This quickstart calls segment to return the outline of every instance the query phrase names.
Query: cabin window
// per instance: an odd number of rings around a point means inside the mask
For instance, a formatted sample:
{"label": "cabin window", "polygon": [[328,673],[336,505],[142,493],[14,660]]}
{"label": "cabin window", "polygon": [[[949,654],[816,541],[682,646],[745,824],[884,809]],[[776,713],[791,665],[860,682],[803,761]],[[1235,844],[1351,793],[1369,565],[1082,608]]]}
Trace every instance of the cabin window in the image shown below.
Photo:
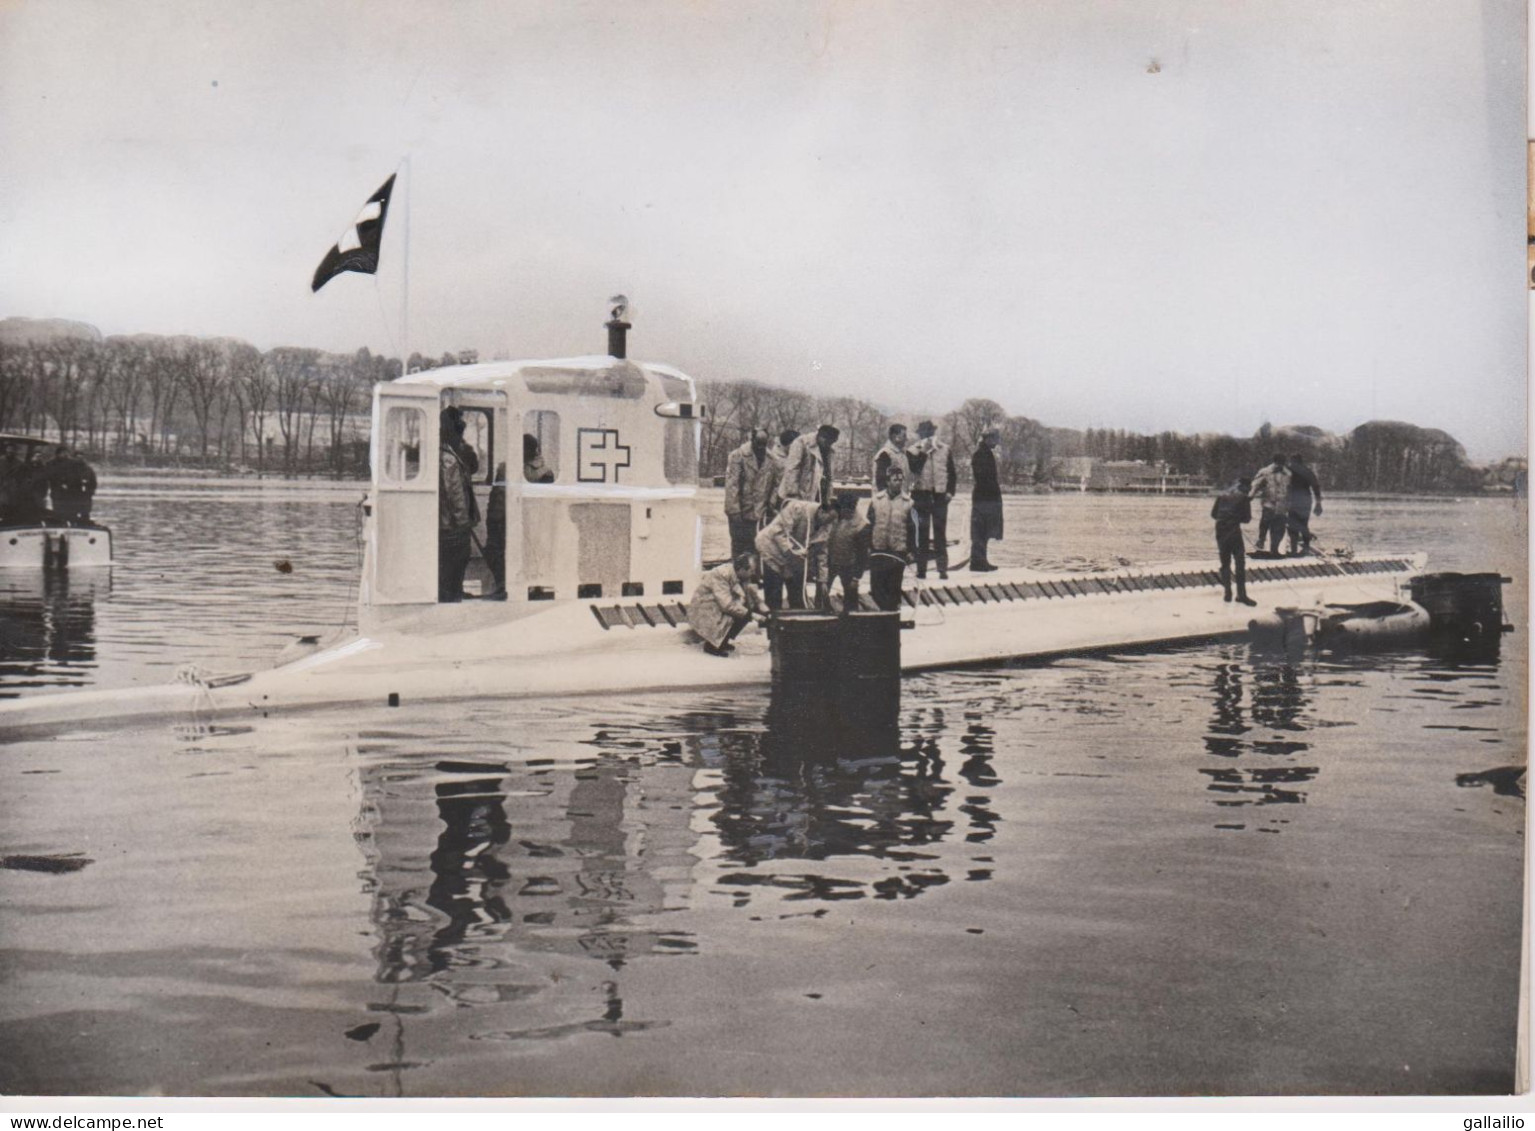
{"label": "cabin window", "polygon": [[475,454],[477,471],[474,478],[476,482],[489,484],[494,482],[494,461],[493,426],[491,410],[477,407],[460,407],[465,425],[464,441]]}
{"label": "cabin window", "polygon": [[417,479],[421,469],[421,447],[425,414],[424,410],[416,406],[390,406],[385,415],[383,433],[383,477],[387,482],[402,483]]}
{"label": "cabin window", "polygon": [[673,418],[665,420],[664,443],[664,473],[668,482],[674,485],[696,485],[698,473],[697,426],[695,421],[688,419]]}
{"label": "cabin window", "polygon": [[530,410],[523,415],[523,478],[528,483],[554,482],[559,478],[560,439],[559,413],[548,410]]}
{"label": "cabin window", "polygon": [[524,383],[528,391],[536,395],[551,394],[591,398],[604,397],[636,400],[647,392],[648,384],[642,372],[631,366],[621,365],[598,370],[575,370],[562,367],[552,368],[529,367],[523,370]]}

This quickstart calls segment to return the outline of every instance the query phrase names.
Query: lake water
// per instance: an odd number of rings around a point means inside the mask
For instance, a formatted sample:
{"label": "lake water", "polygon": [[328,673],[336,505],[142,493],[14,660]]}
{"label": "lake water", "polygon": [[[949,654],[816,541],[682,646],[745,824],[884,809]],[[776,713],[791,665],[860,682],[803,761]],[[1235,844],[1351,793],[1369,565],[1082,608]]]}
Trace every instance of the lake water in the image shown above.
{"label": "lake water", "polygon": [[[0,1090],[8,1093],[355,1096],[526,1095],[1118,1095],[1507,1092],[1513,1080],[1524,847],[1526,510],[1505,500],[1336,500],[1316,524],[1324,546],[1429,551],[1432,568],[1504,571],[1511,635],[1499,654],[1269,655],[1224,643],[906,678],[895,731],[854,745],[806,732],[805,719],[764,691],[326,713],[224,728],[181,724],[0,743]],[[0,695],[160,682],[184,662],[225,670],[266,663],[291,636],[343,623],[356,596],[358,485],[108,480],[97,502],[121,562],[109,584],[0,579]],[[1206,499],[1057,496],[1010,498],[1000,564],[1163,559],[1214,554]],[[706,553],[726,543],[709,495]]]}

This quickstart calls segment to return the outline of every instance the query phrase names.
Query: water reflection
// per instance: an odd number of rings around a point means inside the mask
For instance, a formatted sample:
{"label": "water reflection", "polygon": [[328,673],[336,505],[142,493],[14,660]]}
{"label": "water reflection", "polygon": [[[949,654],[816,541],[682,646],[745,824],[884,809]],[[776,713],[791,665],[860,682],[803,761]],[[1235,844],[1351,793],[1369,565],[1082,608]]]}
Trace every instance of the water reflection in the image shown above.
{"label": "water reflection", "polygon": [[[378,983],[428,983],[463,1005],[487,1005],[549,997],[555,988],[528,974],[527,961],[533,954],[599,960],[616,976],[637,956],[686,955],[698,941],[672,917],[708,895],[725,895],[738,908],[769,892],[787,901],[822,903],[851,899],[909,899],[951,881],[938,848],[960,830],[971,845],[990,841],[1000,820],[989,792],[1001,784],[994,762],[992,728],[972,719],[959,739],[953,780],[942,755],[942,712],[914,711],[903,737],[897,696],[838,699],[776,695],[756,717],[723,711],[696,712],[665,720],[595,727],[583,744],[595,753],[579,759],[476,760],[410,755],[391,737],[360,743],[362,805],[355,832],[366,862],[364,877],[373,900]],[[612,976],[599,1013],[605,1025],[620,1023],[622,997]],[[718,869],[704,891],[698,872],[705,857]],[[537,1026],[523,1037],[594,1019]],[[989,879],[986,868],[964,878]]]}
{"label": "water reflection", "polygon": [[111,570],[46,571],[15,570],[0,572],[0,696],[12,697],[36,686],[79,686],[87,683],[96,659],[96,599],[106,597],[111,591]]}
{"label": "water reflection", "polygon": [[[1206,754],[1222,759],[1225,765],[1199,767],[1214,805],[1224,811],[1275,805],[1297,805],[1306,801],[1306,789],[1298,788],[1317,779],[1317,766],[1297,764],[1292,759],[1310,750],[1310,742],[1289,736],[1307,731],[1308,698],[1300,665],[1304,658],[1234,647],[1223,650],[1223,659],[1214,666],[1211,681],[1212,716],[1203,740]],[[1224,812],[1214,827],[1237,832],[1249,829],[1249,821],[1235,819],[1236,813]],[[1290,819],[1276,816],[1252,823],[1252,831],[1278,833]]]}
{"label": "water reflection", "polygon": [[[665,910],[686,894],[686,878],[692,863],[690,772],[675,764],[640,763],[607,753],[566,773],[550,774],[536,759],[521,765],[492,765],[438,760],[424,771],[395,761],[363,769],[364,811],[359,835],[373,874],[380,982],[422,982],[451,971],[451,997],[473,1004],[518,1000],[540,991],[512,974],[515,952],[549,952],[600,959],[617,971],[631,955],[687,951],[694,945],[684,934],[636,926],[636,920]],[[413,838],[435,824],[435,841],[429,847]],[[436,821],[421,819],[428,804]]]}

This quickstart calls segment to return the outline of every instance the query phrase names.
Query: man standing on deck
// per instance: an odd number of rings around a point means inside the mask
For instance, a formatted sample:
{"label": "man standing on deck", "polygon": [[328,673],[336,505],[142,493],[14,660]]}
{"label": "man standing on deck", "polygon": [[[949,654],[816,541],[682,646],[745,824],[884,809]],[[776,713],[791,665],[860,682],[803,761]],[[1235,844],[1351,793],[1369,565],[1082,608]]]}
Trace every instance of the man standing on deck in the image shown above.
{"label": "man standing on deck", "polygon": [[769,450],[767,431],[755,427],[746,442],[729,453],[725,479],[725,511],[729,528],[733,558],[753,551],[756,534],[766,519],[770,498],[782,472],[783,463]]}
{"label": "man standing on deck", "polygon": [[987,543],[991,540],[1001,540],[1004,534],[1002,503],[999,475],[994,449],[1000,439],[1000,431],[992,427],[984,433],[972,457],[972,508],[970,524],[971,549],[969,566],[972,571],[994,571],[997,567],[988,562]]}
{"label": "man standing on deck", "polygon": [[1288,498],[1291,477],[1282,455],[1275,452],[1271,464],[1260,469],[1252,483],[1251,497],[1261,501],[1261,517],[1254,552],[1264,551],[1266,540],[1270,542],[1269,552],[1277,556],[1287,526]]}
{"label": "man standing on deck", "polygon": [[805,580],[812,576],[820,580],[827,574],[824,567],[826,548],[834,513],[831,503],[822,504],[812,500],[791,499],[786,501],[774,519],[757,534],[755,544],[761,563],[764,596],[770,609],[782,608],[786,596],[790,608],[805,609]]}
{"label": "man standing on deck", "polygon": [[1306,466],[1300,454],[1292,454],[1289,462],[1290,480],[1289,484],[1288,509],[1289,556],[1303,556],[1309,553],[1314,538],[1309,529],[1309,519],[1311,515],[1313,495],[1315,499],[1315,514],[1322,515],[1322,493],[1316,473]]}
{"label": "man standing on deck", "polygon": [[58,516],[73,525],[89,522],[94,494],[97,488],[97,478],[94,471],[75,449],[67,449],[60,445],[56,456],[48,465],[48,479],[52,508]]}
{"label": "man standing on deck", "polygon": [[894,424],[889,427],[887,441],[877,452],[872,465],[871,480],[875,497],[885,489],[887,474],[892,467],[902,469],[906,496],[910,497],[912,478],[912,468],[907,448],[908,433],[905,425]]}
{"label": "man standing on deck", "polygon": [[934,422],[926,419],[917,425],[918,441],[907,451],[915,475],[911,483],[911,495],[917,522],[917,578],[925,578],[929,561],[936,561],[939,577],[946,580],[948,564],[947,512],[956,489],[956,470],[950,446],[938,439]]}
{"label": "man standing on deck", "polygon": [[888,468],[884,493],[871,498],[869,513],[870,543],[870,594],[878,607],[888,612],[900,608],[904,570],[911,558],[915,543],[915,528],[912,502],[904,495],[905,475],[900,466],[896,465]]}
{"label": "man standing on deck", "polygon": [[789,447],[776,496],[781,501],[806,500],[829,505],[832,499],[831,488],[836,442],[840,436],[840,430],[829,424],[822,424],[813,435],[802,435],[795,438]]}
{"label": "man standing on deck", "polygon": [[462,600],[464,574],[470,559],[472,532],[478,521],[478,511],[472,488],[472,473],[460,449],[465,426],[460,410],[453,405],[441,411],[440,421],[438,587],[438,602],[452,603]]}
{"label": "man standing on deck", "polygon": [[1220,557],[1220,577],[1226,603],[1233,601],[1231,581],[1233,559],[1235,564],[1236,602],[1253,607],[1258,603],[1247,596],[1245,588],[1245,545],[1241,525],[1251,521],[1250,493],[1251,481],[1243,476],[1218,497],[1212,505],[1211,516],[1215,521],[1216,542]]}

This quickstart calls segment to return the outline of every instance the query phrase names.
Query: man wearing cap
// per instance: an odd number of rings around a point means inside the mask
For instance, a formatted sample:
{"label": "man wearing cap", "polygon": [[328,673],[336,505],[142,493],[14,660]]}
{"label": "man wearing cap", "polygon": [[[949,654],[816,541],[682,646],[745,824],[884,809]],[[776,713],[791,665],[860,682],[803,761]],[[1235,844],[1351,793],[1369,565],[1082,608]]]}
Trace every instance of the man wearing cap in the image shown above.
{"label": "man wearing cap", "polygon": [[936,426],[928,419],[917,424],[918,440],[906,450],[913,472],[911,495],[917,523],[917,578],[925,578],[929,561],[936,561],[939,577],[947,579],[948,558],[947,517],[949,503],[956,491],[956,470],[950,446],[938,439]]}
{"label": "man wearing cap", "polygon": [[833,473],[835,450],[834,446],[840,435],[840,430],[829,424],[823,424],[812,434],[798,436],[790,444],[776,495],[779,501],[799,499],[831,504],[831,478]]}
{"label": "man wearing cap", "polygon": [[725,479],[725,511],[730,532],[733,558],[753,551],[756,533],[765,520],[771,495],[781,475],[783,464],[769,449],[768,433],[763,429],[757,428],[751,431],[748,441],[729,453]]}

